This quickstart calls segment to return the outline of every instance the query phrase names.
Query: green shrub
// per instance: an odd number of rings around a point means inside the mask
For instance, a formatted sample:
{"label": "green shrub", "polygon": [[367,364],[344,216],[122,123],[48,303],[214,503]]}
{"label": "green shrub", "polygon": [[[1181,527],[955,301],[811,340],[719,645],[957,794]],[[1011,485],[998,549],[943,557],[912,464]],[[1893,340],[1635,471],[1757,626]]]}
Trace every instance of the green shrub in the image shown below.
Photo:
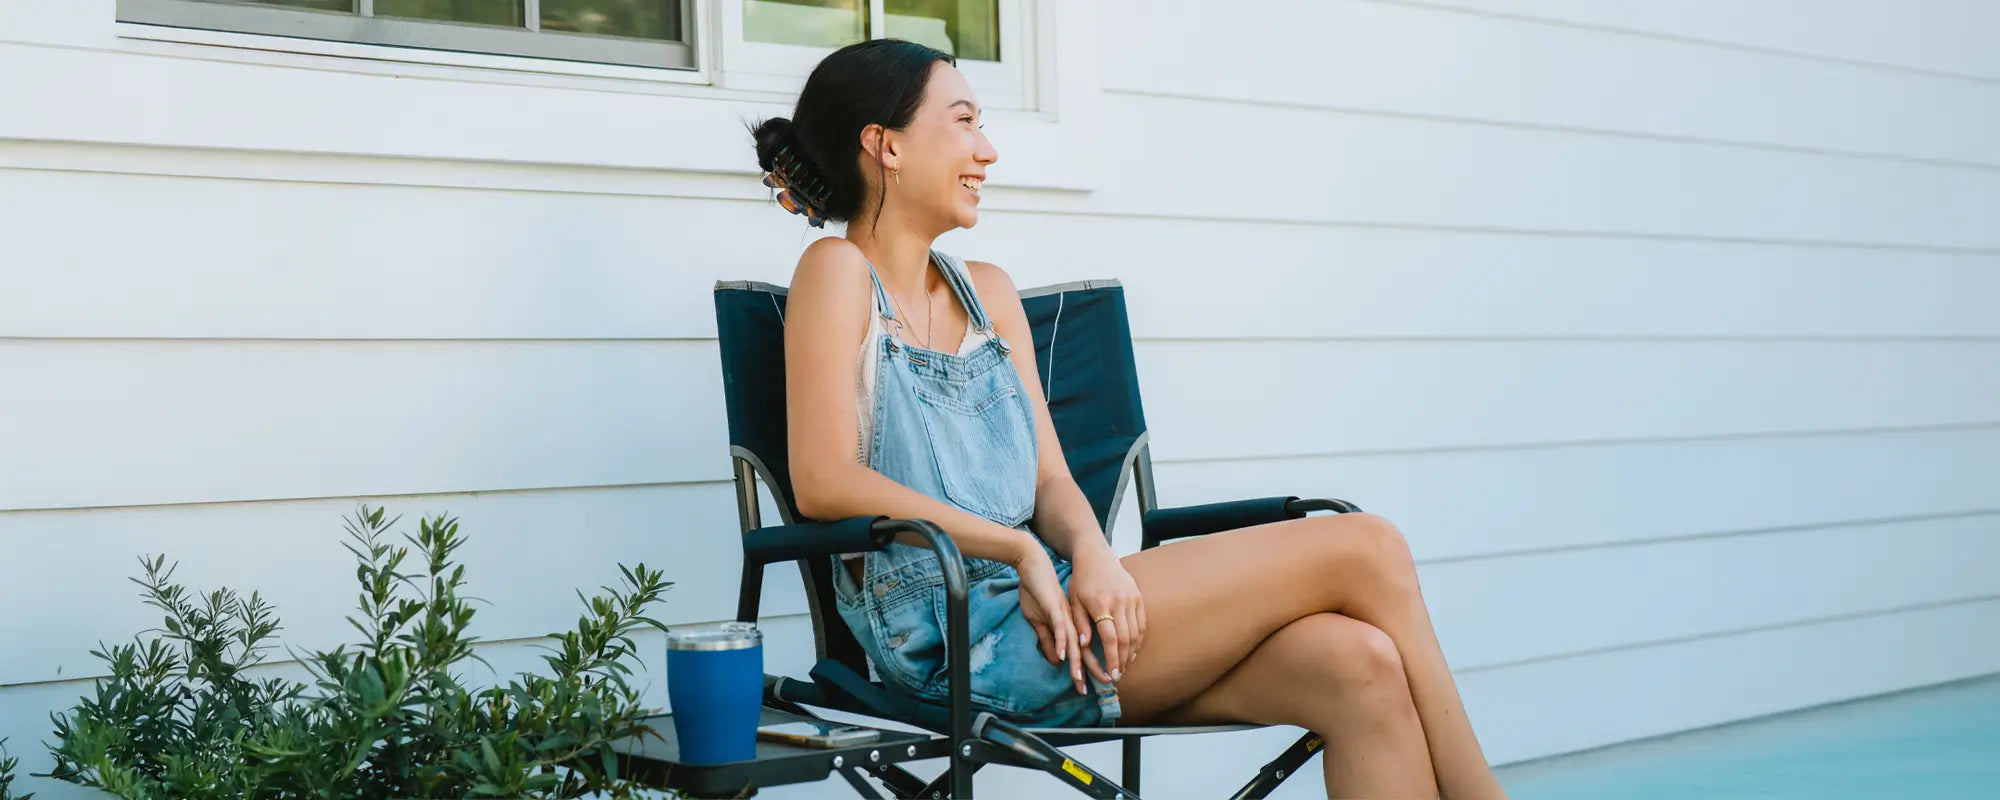
{"label": "green shrub", "polygon": [[0,739],[0,800],[31,800],[33,793],[23,794],[15,794],[11,788],[12,784],[16,777],[14,772],[18,765],[18,758],[9,756],[5,747],[6,739]]}
{"label": "green shrub", "polygon": [[624,585],[587,600],[574,630],[555,634],[545,660],[550,675],[521,674],[502,686],[470,690],[460,669],[480,659],[466,630],[475,614],[453,555],[463,543],[456,520],[441,516],[423,519],[414,538],[415,568],[405,567],[413,549],[384,543],[384,534],[398,522],[365,505],[346,523],[360,587],[359,615],[348,617],[361,641],[301,657],[311,683],[254,674],[280,627],[273,609],[255,592],[246,598],[225,588],[197,596],[174,582],[164,555],[141,559],[145,602],[165,612],[163,626],[149,638],[91,652],[106,662],[110,673],[68,713],[55,714],[54,777],[128,798],[378,798],[638,796],[644,789],[619,775],[606,742],[651,732],[641,721],[640,694],[628,682],[635,650],[632,634],[645,627],[666,628],[642,614],[669,586],[658,571],[620,566]]}

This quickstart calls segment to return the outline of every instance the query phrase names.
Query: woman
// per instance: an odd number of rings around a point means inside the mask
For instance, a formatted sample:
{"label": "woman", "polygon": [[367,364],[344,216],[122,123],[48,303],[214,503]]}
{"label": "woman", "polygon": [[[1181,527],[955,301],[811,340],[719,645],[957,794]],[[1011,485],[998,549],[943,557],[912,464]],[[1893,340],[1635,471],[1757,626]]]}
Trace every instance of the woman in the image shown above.
{"label": "woman", "polygon": [[[785,335],[791,470],[797,507],[816,520],[871,515],[929,519],[948,531],[968,559],[974,705],[1028,725],[1252,722],[1303,726],[1326,737],[1325,778],[1330,790],[1359,796],[1500,797],[1429,622],[1407,545],[1382,518],[1353,514],[1284,522],[1180,542],[1119,558],[1065,464],[1037,379],[1028,322],[1009,275],[990,263],[960,261],[931,249],[938,235],[977,223],[981,184],[999,156],[980,130],[977,98],[949,55],[912,43],[880,39],[847,47],[827,57],[810,75],[791,118],[768,119],[754,130],[758,160],[783,204],[812,223],[846,221],[845,237],[816,240],[802,255],[790,289]],[[838,607],[885,681],[907,694],[944,699],[943,579],[927,550],[903,544],[843,561],[836,571]]]}

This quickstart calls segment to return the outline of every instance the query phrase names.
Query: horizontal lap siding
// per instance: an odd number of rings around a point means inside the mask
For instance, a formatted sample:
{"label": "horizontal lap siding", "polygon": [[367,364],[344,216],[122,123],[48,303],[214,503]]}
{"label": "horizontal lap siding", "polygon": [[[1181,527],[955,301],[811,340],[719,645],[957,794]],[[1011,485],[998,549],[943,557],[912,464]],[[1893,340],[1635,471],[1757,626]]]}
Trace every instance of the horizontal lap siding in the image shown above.
{"label": "horizontal lap siding", "polygon": [[2000,171],[1744,147],[1369,115],[1223,101],[1106,93],[1106,115],[1134,129],[1154,132],[1106,152],[1105,174],[1119,176],[1096,197],[1102,207],[1123,212],[1206,218],[1409,224],[1579,234],[1594,233],[1913,246],[1994,253],[2000,242],[1987,210],[2000,204]]}
{"label": "horizontal lap siding", "polygon": [[[796,251],[814,237],[763,200],[658,196],[666,187],[627,187],[598,172],[551,169],[535,176],[578,191],[523,191],[533,183],[513,171],[476,167],[421,178],[470,188],[319,183],[308,179],[409,174],[372,161],[298,157],[253,172],[263,178],[198,179],[130,173],[180,164],[178,153],[142,149],[103,165],[126,174],[0,169],[0,237],[14,263],[52,265],[36,274],[33,292],[0,292],[0,337],[675,339],[714,337],[710,288],[717,278],[787,282]],[[1483,337],[1997,337],[2000,315],[1986,313],[1986,298],[2000,294],[2000,254],[1798,244],[1765,244],[1613,235],[1569,236],[1398,226],[1187,220],[1029,210],[986,211],[978,228],[949,235],[943,247],[999,263],[1024,287],[1089,277],[1124,277],[1140,338]],[[108,151],[69,147],[32,160],[40,165],[80,160]],[[11,152],[24,164],[29,148],[0,145],[0,165]],[[120,220],[119,236],[98,233],[103,219]],[[1220,313],[1177,313],[1197,303]],[[1218,281],[1220,274],[1248,274],[1247,281]],[[226,159],[201,167],[224,172]]]}
{"label": "horizontal lap siding", "polygon": [[1683,5],[1679,4],[1606,4],[1583,0],[1377,0],[1421,8],[1465,10],[1518,18],[1543,24],[1599,27],[1607,33],[1683,38],[1702,45],[1759,49],[1795,58],[1836,61],[1923,72],[1938,77],[2000,79],[2000,52],[1995,51],[1987,34],[2000,24],[2000,11],[1980,0],[1922,0],[1892,3],[1869,0],[1765,0],[1752,4]]}
{"label": "horizontal lap siding", "polygon": [[685,482],[726,479],[729,473],[717,356],[712,343],[623,341],[571,343],[502,342],[56,341],[0,341],[0,372],[38,377],[0,397],[0,437],[13,444],[0,459],[8,475],[0,507],[21,509]]}
{"label": "horizontal lap siding", "polygon": [[1404,528],[1418,561],[1453,561],[1561,550],[1906,520],[2000,514],[2000,427],[1697,440],[1670,440],[1265,459],[1162,463],[1156,470],[1163,504],[1181,505],[1274,494],[1345,498],[1394,519]]}
{"label": "horizontal lap siding", "polygon": [[[1084,194],[1005,186],[1007,141],[980,227],[947,236],[943,249],[1005,265],[1022,287],[1109,276],[1126,282],[1166,503],[1273,494],[1340,495],[1395,519],[1410,539],[1445,644],[1491,757],[1516,760],[2000,670],[1994,576],[2000,473],[2000,284],[2000,155],[1985,132],[2000,124],[2000,61],[1968,39],[1993,13],[1981,4],[1764,4],[1742,11],[1566,2],[1288,2],[1227,11],[1118,1],[1101,10],[1103,188]],[[795,253],[814,237],[744,176],[676,171],[745,142],[683,141],[661,126],[651,98],[530,86],[454,84],[117,53],[78,4],[43,4],[62,12],[0,20],[23,44],[0,44],[0,58],[105,90],[75,116],[9,122],[38,141],[0,141],[0,546],[0,607],[39,609],[0,625],[0,734],[38,770],[44,716],[95,674],[85,651],[156,622],[124,581],[144,553],[167,553],[192,585],[260,589],[280,607],[289,644],[320,648],[341,639],[353,591],[338,518],[365,499],[406,515],[458,514],[488,654],[527,665],[525,639],[573,624],[575,590],[616,580],[615,563],[647,562],[677,582],[657,616],[674,624],[730,617],[738,564],[709,289],[717,278],[787,281]],[[387,158],[389,134],[338,121],[291,153],[227,150],[279,135],[255,120],[224,130],[185,111],[236,99],[196,95],[179,111],[137,103],[151,84],[232,86],[240,96],[326,98],[367,90],[380,108],[426,106],[438,118],[504,101],[605,120],[598,156],[647,169],[606,169],[577,154],[549,158],[534,131],[473,141],[440,159]],[[1226,793],[1290,735],[1263,732],[1153,746],[1146,782],[1198,797]],[[803,672],[811,652],[795,573],[783,566],[765,584],[774,671]],[[981,776],[985,791],[1045,790],[1034,776]],[[59,99],[32,85],[0,86],[35,109]],[[1282,796],[1315,796],[1317,773],[1290,783]],[[1137,546],[1130,514],[1115,531],[1121,549]],[[649,638],[650,696],[665,697]],[[1115,770],[1115,747],[1083,758]]]}
{"label": "horizontal lap siding", "polygon": [[1806,342],[1352,342],[1142,342],[1137,351],[1159,458],[1170,460],[1225,458],[1635,439],[1664,439],[1866,429],[1989,424],[2000,420],[2000,343]]}
{"label": "horizontal lap siding", "polygon": [[[0,396],[2,509],[35,509],[712,481],[728,478],[717,359],[711,341],[428,341],[0,340],[0,373],[32,377]],[[1141,342],[1137,354],[1160,459],[1172,461],[1603,441],[1989,425],[2000,421],[2000,342],[1417,342],[1236,340]]]}
{"label": "horizontal lap siding", "polygon": [[[1654,36],[1608,35],[1600,30],[1472,13],[1442,13],[1424,3],[1290,1],[1257,3],[1236,13],[1216,14],[1206,3],[1118,1],[1106,12],[1115,18],[1145,15],[1156,20],[1156,37],[1112,37],[1105,81],[1114,90],[1321,108],[1362,115],[1414,117],[1596,132],[1618,137],[1655,137],[2000,167],[2000,156],[1980,132],[2000,125],[2000,84],[1948,79],[1867,65],[1786,56]],[[1781,32],[1799,31],[1819,22],[1852,22],[1861,15],[1814,2],[1719,5],[1573,3],[1576,11],[1606,19],[1650,14],[1685,22],[1707,15],[1726,17],[1732,32],[1747,33],[1744,22],[1785,6]],[[1458,3],[1549,19],[1556,4],[1510,2]],[[1977,37],[2000,23],[2000,13],[1979,9],[1991,22],[1950,31],[1928,29],[1924,35]],[[1184,49],[1157,46],[1160,41],[1201,42],[1223,50],[1192,59]],[[1886,21],[1915,18],[1898,6],[1879,4]],[[1318,13],[1318,25],[1288,24],[1306,13]],[[1990,40],[1971,53],[1990,59]],[[1989,77],[2000,78],[2000,59],[1993,59]],[[1340,154],[1320,154],[1314,162],[1337,160]]]}

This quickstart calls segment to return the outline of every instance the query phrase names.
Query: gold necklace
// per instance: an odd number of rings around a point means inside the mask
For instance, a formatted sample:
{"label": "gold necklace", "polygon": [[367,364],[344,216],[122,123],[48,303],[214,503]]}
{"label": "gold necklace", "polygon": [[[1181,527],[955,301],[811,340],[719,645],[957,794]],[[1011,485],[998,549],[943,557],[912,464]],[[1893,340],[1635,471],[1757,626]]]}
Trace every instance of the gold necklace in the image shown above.
{"label": "gold necklace", "polygon": [[[927,284],[928,280],[928,269],[924,291],[926,298],[927,322],[926,334],[921,346],[927,349],[933,349],[931,342],[934,329],[934,316],[933,305]],[[886,291],[903,319],[910,318],[906,310],[901,306],[900,301],[894,293]],[[899,319],[898,324],[900,328],[909,329]]]}

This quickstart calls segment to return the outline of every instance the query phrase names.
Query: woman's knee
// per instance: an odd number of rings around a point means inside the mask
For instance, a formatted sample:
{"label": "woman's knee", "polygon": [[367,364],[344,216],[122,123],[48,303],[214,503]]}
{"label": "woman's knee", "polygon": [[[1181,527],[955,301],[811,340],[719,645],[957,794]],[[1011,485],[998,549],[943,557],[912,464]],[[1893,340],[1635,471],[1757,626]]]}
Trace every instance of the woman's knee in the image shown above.
{"label": "woman's knee", "polygon": [[1390,636],[1377,627],[1355,620],[1337,629],[1338,633],[1329,644],[1327,664],[1330,676],[1343,687],[1363,694],[1384,693],[1391,699],[1399,695],[1404,699],[1408,698],[1407,679],[1399,650]]}
{"label": "woman's knee", "polygon": [[1313,621],[1312,672],[1320,681],[1322,694],[1345,720],[1363,720],[1369,727],[1398,724],[1412,718],[1414,707],[1399,649],[1389,635],[1372,625],[1343,616],[1327,614],[1307,619]]}
{"label": "woman's knee", "polygon": [[1406,539],[1395,525],[1383,517],[1364,513],[1351,513],[1315,518],[1319,529],[1305,532],[1314,539],[1313,544],[1335,562],[1334,570],[1367,585],[1383,585],[1392,589],[1414,589],[1416,584],[1415,565]]}

